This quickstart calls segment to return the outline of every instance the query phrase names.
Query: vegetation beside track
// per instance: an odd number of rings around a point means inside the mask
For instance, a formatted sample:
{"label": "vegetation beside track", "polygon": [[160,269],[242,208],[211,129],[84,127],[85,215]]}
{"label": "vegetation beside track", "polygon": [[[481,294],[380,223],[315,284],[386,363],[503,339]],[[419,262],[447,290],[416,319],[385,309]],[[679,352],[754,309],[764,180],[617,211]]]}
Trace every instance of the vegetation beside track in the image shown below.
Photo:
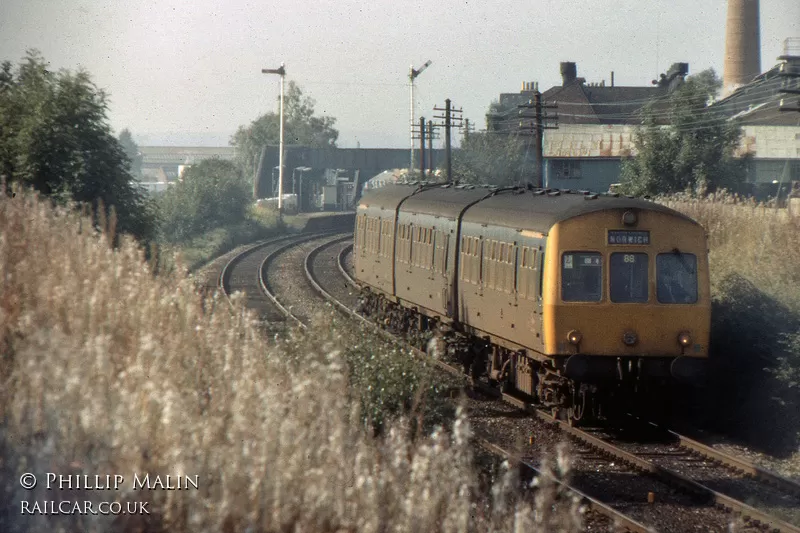
{"label": "vegetation beside track", "polygon": [[[553,491],[539,491],[538,502],[522,503],[508,474],[488,492],[481,492],[479,474],[473,469],[469,424],[458,415],[452,429],[414,438],[412,424],[403,418],[386,425],[379,439],[364,429],[359,402],[355,402],[345,354],[348,349],[386,358],[379,343],[350,346],[351,338],[323,325],[304,335],[288,335],[278,343],[268,343],[238,297],[231,306],[219,296],[200,297],[191,279],[178,272],[156,276],[133,240],[123,237],[115,250],[109,246],[109,236],[95,232],[90,221],[19,192],[14,200],[0,195],[0,275],[4,280],[0,297],[0,495],[11,506],[0,506],[0,530],[12,533],[31,530],[92,531],[451,531],[570,531],[580,522],[577,506],[567,506],[570,517],[551,516]],[[22,490],[19,481],[22,472],[125,476],[127,485],[134,474],[199,476],[198,490],[116,491],[110,497],[134,501],[148,500],[150,514],[114,517],[69,515],[20,516],[18,501],[54,499],[43,482],[31,491]],[[75,490],[70,499],[109,499],[109,493]]]}
{"label": "vegetation beside track", "polygon": [[701,199],[675,195],[660,201],[696,219],[708,230],[713,307],[712,312],[712,380],[708,393],[710,403],[705,411],[722,428],[735,426],[754,441],[763,445],[772,453],[787,455],[798,451],[800,424],[800,282],[800,221],[790,219],[785,211],[723,193]]}

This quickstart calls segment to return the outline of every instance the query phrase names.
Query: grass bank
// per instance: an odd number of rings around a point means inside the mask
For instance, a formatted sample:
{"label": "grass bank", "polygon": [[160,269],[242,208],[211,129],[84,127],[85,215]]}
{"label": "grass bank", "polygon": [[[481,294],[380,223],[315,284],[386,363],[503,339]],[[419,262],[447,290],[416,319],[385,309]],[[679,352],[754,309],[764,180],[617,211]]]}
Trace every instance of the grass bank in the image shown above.
{"label": "grass bank", "polygon": [[249,208],[245,219],[240,222],[225,224],[178,242],[161,242],[158,250],[162,269],[170,269],[175,266],[175,254],[179,255],[182,263],[188,271],[193,271],[203,266],[215,258],[232,250],[238,246],[296,229],[293,225],[279,220],[276,212],[259,208],[254,205]]}
{"label": "grass bank", "polygon": [[[468,420],[458,415],[452,427],[414,438],[411,424],[402,417],[386,424],[381,439],[365,429],[361,405],[375,406],[374,400],[365,402],[348,363],[354,357],[373,358],[376,367],[393,356],[360,332],[319,325],[306,335],[289,334],[275,343],[263,338],[252,315],[236,299],[232,307],[218,296],[201,298],[190,279],[178,272],[157,276],[133,242],[124,239],[116,250],[76,214],[55,210],[30,195],[19,194],[13,199],[0,196],[0,380],[0,530],[12,533],[26,531],[218,532],[249,531],[381,532],[570,531],[581,521],[575,501],[552,512],[557,493],[540,489],[530,501],[519,499],[510,472],[488,493],[479,490],[479,477],[473,467]],[[111,499],[125,503],[147,501],[149,514],[114,516],[91,515],[21,516],[21,501],[61,499],[93,502]],[[125,476],[121,491],[48,491],[43,477],[46,473]],[[141,491],[132,489],[132,475],[197,476],[198,489]],[[34,490],[23,490],[18,482],[23,472],[34,472],[41,480]],[[419,382],[412,379],[392,385],[400,389]]]}

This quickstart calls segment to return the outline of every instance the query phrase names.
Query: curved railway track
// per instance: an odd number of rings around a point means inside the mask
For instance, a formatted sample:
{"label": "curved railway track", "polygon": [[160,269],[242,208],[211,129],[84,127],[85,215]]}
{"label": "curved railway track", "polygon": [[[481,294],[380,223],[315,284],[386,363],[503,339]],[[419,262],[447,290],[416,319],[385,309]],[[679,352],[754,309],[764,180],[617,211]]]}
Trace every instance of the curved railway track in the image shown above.
{"label": "curved railway track", "polygon": [[[641,501],[620,503],[626,496],[616,499],[590,496],[574,485],[563,486],[577,495],[594,511],[607,517],[626,530],[638,533],[648,531],[682,531],[696,529],[725,531],[730,520],[725,511],[733,511],[745,522],[741,531],[774,531],[800,533],[800,528],[792,523],[800,523],[800,485],[760,468],[746,460],[723,453],[700,442],[662,428],[651,428],[660,436],[643,443],[606,431],[575,428],[515,396],[473,382],[476,389],[503,400],[508,406],[569,438],[585,461],[597,461],[597,468],[628,479],[627,484],[649,487]],[[352,247],[349,234],[333,236],[329,233],[275,239],[257,244],[230,261],[220,276],[220,285],[225,288],[225,271],[230,265],[257,269],[259,290],[271,304],[270,319],[278,312],[299,325],[307,322],[317,304],[311,303],[315,293],[345,314],[391,341],[398,342],[398,338],[355,312],[358,298],[351,272]],[[478,444],[492,453],[515,461],[532,475],[541,476],[523,450],[515,449],[513,444],[502,446],[487,436],[477,436]],[[462,369],[437,359],[437,367],[462,377]],[[426,353],[408,345],[419,357],[426,357]],[[596,487],[596,480],[585,483],[586,487]],[[297,280],[301,271],[307,283]],[[506,418],[520,415],[507,413]],[[256,255],[260,261],[247,258]],[[229,273],[229,280],[237,279]]]}

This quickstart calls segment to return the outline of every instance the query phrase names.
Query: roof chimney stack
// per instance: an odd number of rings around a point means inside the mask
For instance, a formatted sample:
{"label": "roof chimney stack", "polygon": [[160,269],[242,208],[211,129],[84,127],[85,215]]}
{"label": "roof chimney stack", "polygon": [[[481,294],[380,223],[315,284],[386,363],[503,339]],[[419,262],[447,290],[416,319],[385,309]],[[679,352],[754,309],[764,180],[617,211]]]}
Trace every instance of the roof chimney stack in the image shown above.
{"label": "roof chimney stack", "polygon": [[562,79],[562,85],[565,86],[575,82],[577,78],[577,74],[576,63],[572,62],[560,62],[560,68]]}
{"label": "roof chimney stack", "polygon": [[734,91],[739,86],[749,83],[753,78],[761,73],[760,54],[759,0],[728,0],[724,67],[723,76],[724,93],[728,94]]}

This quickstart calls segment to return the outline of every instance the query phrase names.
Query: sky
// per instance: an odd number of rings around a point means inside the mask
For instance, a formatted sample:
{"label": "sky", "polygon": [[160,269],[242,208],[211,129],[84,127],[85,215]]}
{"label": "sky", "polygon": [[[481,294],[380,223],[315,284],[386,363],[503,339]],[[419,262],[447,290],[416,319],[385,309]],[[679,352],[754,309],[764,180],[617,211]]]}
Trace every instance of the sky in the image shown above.
{"label": "sky", "polygon": [[[559,61],[576,61],[578,74],[589,82],[610,81],[610,72],[615,71],[615,85],[644,86],[675,62],[688,62],[692,74],[711,67],[722,75],[726,8],[725,0],[430,0],[421,3],[408,0],[298,0],[286,2],[243,0],[0,0],[0,59],[19,63],[28,48],[37,48],[54,69],[87,69],[96,85],[110,95],[109,122],[116,133],[127,127],[140,145],[225,146],[236,129],[268,111],[277,111],[279,76],[261,74],[261,68],[276,68],[285,61],[287,80],[294,80],[316,103],[317,114],[336,117],[340,147],[408,147],[409,69],[431,59],[432,65],[415,80],[415,116],[435,117],[434,106],[444,107],[446,97],[482,130],[488,105],[503,92],[518,92],[522,82],[538,81],[540,91],[560,83]],[[761,0],[761,71],[775,64],[786,37],[800,37],[800,0]]]}

